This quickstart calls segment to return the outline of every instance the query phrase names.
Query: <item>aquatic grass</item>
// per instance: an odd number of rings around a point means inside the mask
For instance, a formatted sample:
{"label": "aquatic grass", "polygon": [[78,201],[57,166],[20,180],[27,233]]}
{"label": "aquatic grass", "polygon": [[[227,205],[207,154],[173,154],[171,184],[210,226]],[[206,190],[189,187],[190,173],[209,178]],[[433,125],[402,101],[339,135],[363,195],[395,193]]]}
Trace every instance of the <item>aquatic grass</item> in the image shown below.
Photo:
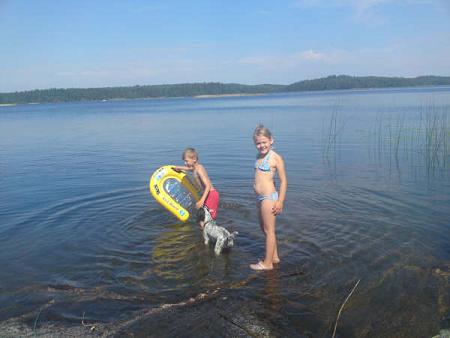
{"label": "aquatic grass", "polygon": [[338,117],[337,109],[338,108],[334,107],[328,124],[328,128],[326,132],[324,134],[323,132],[324,136],[323,144],[325,144],[324,150],[323,153],[324,155],[328,155],[333,147],[335,149],[337,134],[336,136],[337,122],[337,115]]}
{"label": "aquatic grass", "polygon": [[324,157],[328,157],[333,150],[333,154],[336,154],[337,148],[338,138],[342,132],[348,120],[349,119],[343,119],[340,113],[340,106],[337,102],[333,107],[333,108],[328,124],[328,128],[324,134],[323,141],[324,146],[323,155]]}
{"label": "aquatic grass", "polygon": [[[387,163],[390,170],[395,166],[400,175],[401,165],[406,163],[415,169],[425,168],[428,178],[439,173],[447,175],[450,163],[450,149],[449,145],[450,133],[449,117],[450,113],[450,106],[439,106],[431,102],[425,105],[419,106],[415,118],[409,118],[403,114],[387,113],[381,110],[376,115],[374,124],[369,127],[369,148],[369,158],[372,153],[375,161],[381,168]],[[323,152],[323,157],[328,159],[339,151],[339,144],[338,140],[342,135],[346,121],[341,118],[338,107],[335,106],[328,121],[326,135],[322,138]]]}
{"label": "aquatic grass", "polygon": [[448,142],[450,131],[448,120],[448,109],[439,109],[435,104],[431,104],[425,107],[422,107],[421,112],[421,120],[423,127],[423,132],[424,136],[422,141],[420,150],[424,157],[425,161],[425,165],[429,174],[434,174],[437,168],[448,169],[448,157],[449,155]]}
{"label": "aquatic grass", "polygon": [[378,111],[376,115],[375,120],[373,126],[369,132],[370,138],[368,143],[369,157],[371,153],[375,159],[377,163],[381,162],[383,151],[383,144],[384,146],[383,137],[384,137],[383,132],[383,111]]}
{"label": "aquatic grass", "polygon": [[[422,162],[426,168],[428,175],[433,175],[439,170],[444,170],[448,168],[448,140],[449,136],[448,109],[440,109],[434,104],[430,104],[419,108],[419,121],[411,125],[406,125],[406,121],[403,116],[398,119],[396,125],[392,128],[389,141],[391,145],[389,155],[398,159],[400,154],[401,147],[399,146],[403,143],[402,149],[406,159],[411,161],[419,161],[419,166]],[[420,156],[413,156],[418,153]]]}
{"label": "aquatic grass", "polygon": [[84,322],[85,316],[85,311],[83,311],[81,322],[81,323],[84,327],[89,328],[90,331],[94,331],[96,327],[96,325],[94,324],[87,324]]}
{"label": "aquatic grass", "polygon": [[40,307],[39,311],[34,321],[33,328],[34,329],[32,331],[34,335],[36,335],[36,330],[38,321],[41,313],[43,309],[43,307]]}
{"label": "aquatic grass", "polygon": [[405,123],[403,115],[402,117],[401,115],[397,121],[397,123],[395,126],[395,131],[394,138],[392,139],[394,151],[394,155],[397,159],[398,158],[400,145],[400,142],[402,138],[402,134],[404,131],[404,123]]}
{"label": "aquatic grass", "polygon": [[37,328],[38,324],[42,311],[52,306],[55,302],[54,298],[47,303],[40,307],[37,315],[33,323],[33,327],[32,332],[34,336],[37,336]]}
{"label": "aquatic grass", "polygon": [[338,312],[337,317],[335,323],[333,332],[332,337],[333,338],[335,337],[337,327],[339,318],[343,309],[345,305],[356,289],[359,283],[360,283],[360,279],[358,279],[358,280],[351,291],[348,295],[345,300],[342,304]]}

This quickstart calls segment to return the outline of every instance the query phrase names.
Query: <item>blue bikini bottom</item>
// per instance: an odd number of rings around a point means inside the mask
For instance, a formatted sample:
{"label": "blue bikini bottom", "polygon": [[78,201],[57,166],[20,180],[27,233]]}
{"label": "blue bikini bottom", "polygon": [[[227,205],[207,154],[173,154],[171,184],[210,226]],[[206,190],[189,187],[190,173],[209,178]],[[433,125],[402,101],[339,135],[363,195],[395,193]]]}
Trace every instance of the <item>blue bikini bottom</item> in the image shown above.
{"label": "blue bikini bottom", "polygon": [[257,195],[257,201],[262,202],[264,200],[268,200],[277,201],[278,199],[278,195],[277,191],[274,191],[272,194],[268,195]]}

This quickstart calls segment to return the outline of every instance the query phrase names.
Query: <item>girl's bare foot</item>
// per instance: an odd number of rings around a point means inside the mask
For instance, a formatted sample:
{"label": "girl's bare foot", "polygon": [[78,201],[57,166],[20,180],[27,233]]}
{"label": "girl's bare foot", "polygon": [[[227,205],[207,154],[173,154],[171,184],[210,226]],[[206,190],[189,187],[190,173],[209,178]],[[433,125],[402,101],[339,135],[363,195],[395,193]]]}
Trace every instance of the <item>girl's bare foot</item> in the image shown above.
{"label": "girl's bare foot", "polygon": [[259,262],[255,264],[251,264],[250,267],[251,269],[259,271],[271,270],[274,268],[272,267],[268,267],[264,266],[262,262],[260,260]]}
{"label": "girl's bare foot", "polygon": [[[279,264],[280,263],[280,259],[278,257],[277,259],[273,259],[273,264]],[[260,258],[260,261],[264,261],[263,257],[261,260]]]}

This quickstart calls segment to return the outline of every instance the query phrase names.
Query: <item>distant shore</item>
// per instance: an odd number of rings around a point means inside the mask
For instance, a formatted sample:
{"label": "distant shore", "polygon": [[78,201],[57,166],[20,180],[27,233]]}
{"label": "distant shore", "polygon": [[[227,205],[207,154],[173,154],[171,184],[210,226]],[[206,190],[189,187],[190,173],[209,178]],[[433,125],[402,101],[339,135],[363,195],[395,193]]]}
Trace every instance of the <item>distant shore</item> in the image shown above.
{"label": "distant shore", "polygon": [[257,93],[251,94],[238,93],[234,94],[216,94],[198,95],[192,97],[195,98],[214,98],[227,97],[231,97],[250,96],[260,96],[265,94],[267,93]]}
{"label": "distant shore", "polygon": [[450,86],[450,76],[421,76],[413,78],[366,76],[359,77],[343,75],[333,75],[325,78],[305,80],[286,85],[276,84],[266,84],[248,85],[236,83],[221,83],[217,82],[170,84],[164,85],[140,85],[125,87],[79,88],[65,88],[39,89],[27,91],[6,93],[0,93],[0,106],[15,104],[71,102],[88,101],[99,101],[141,99],[176,98],[184,97],[199,98],[230,97],[261,95],[276,93],[311,92],[316,91],[345,90],[359,90],[393,88],[442,86]]}

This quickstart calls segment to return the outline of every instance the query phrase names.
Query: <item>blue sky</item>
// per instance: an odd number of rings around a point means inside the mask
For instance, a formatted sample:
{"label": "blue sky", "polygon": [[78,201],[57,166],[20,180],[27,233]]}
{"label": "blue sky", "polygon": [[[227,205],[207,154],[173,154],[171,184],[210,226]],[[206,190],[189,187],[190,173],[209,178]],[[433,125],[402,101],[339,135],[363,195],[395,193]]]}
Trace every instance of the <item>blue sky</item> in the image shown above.
{"label": "blue sky", "polygon": [[56,1],[0,0],[0,92],[50,88],[94,87],[203,82],[231,82],[247,84],[273,83],[284,84],[336,74],[389,76],[450,75],[450,0],[317,0],[267,1],[263,0],[219,1],[188,0],[172,1],[127,1],[123,0],[93,1]]}

